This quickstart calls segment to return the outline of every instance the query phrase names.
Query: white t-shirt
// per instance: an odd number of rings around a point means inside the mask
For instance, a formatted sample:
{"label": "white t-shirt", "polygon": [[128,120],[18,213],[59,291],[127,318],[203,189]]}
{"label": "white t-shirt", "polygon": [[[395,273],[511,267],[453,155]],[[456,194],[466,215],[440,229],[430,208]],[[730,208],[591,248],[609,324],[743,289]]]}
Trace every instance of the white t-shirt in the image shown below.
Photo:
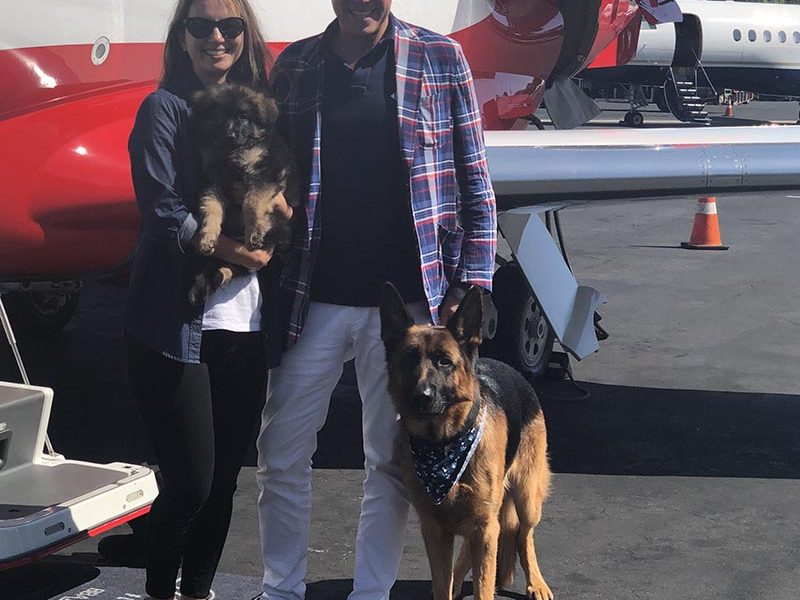
{"label": "white t-shirt", "polygon": [[261,330],[261,305],[262,301],[256,272],[252,272],[248,275],[235,277],[226,285],[218,289],[206,301],[202,330],[225,330],[239,332],[252,332]]}

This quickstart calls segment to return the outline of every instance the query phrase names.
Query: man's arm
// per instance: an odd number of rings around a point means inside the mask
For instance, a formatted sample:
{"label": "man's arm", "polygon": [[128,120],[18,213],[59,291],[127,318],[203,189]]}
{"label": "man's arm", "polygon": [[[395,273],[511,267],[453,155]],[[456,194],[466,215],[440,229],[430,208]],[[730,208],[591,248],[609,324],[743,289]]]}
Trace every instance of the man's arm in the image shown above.
{"label": "man's arm", "polygon": [[461,48],[456,46],[456,67],[453,80],[452,102],[454,159],[460,194],[459,207],[459,217],[464,233],[460,260],[454,279],[450,284],[440,309],[440,320],[444,325],[454,313],[470,286],[475,285],[491,291],[495,260],[497,223],[495,199],[489,175],[479,107],[470,70]]}
{"label": "man's arm", "polygon": [[453,283],[476,285],[491,291],[496,252],[497,224],[495,197],[490,180],[479,107],[470,70],[460,46],[456,46],[456,65],[453,80],[452,106],[454,146],[454,158],[460,194],[459,215],[464,234],[460,260]]}

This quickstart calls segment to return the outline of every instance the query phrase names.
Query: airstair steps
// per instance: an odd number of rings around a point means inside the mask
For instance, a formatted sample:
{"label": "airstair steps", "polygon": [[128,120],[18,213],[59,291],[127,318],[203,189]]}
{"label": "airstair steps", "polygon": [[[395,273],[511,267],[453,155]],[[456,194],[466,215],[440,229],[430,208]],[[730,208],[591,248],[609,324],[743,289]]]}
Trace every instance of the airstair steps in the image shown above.
{"label": "airstair steps", "polygon": [[666,94],[667,103],[671,111],[676,117],[685,122],[689,122],[710,125],[711,121],[708,113],[705,109],[705,105],[698,93],[695,81],[677,80],[673,79],[671,87],[668,82],[665,90]]}

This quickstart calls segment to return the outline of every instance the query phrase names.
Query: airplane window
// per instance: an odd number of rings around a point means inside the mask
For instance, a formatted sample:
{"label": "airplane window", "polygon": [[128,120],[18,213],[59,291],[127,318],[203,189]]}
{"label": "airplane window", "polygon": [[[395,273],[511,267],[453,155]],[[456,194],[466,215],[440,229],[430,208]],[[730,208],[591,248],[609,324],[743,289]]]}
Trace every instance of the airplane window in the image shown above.
{"label": "airplane window", "polygon": [[733,37],[736,42],[741,41],[742,37],[742,32],[738,29],[734,29],[733,33]]}
{"label": "airplane window", "polygon": [[757,37],[757,35],[755,31],[751,29],[751,30],[748,31],[748,37],[749,41],[754,42],[756,41]]}
{"label": "airplane window", "polygon": [[763,33],[763,38],[766,43],[770,43],[772,39],[772,35],[770,31],[765,30]]}
{"label": "airplane window", "polygon": [[798,32],[794,32],[793,35],[793,39],[796,44],[800,43],[800,33]]}
{"label": "airplane window", "polygon": [[787,39],[787,36],[785,32],[784,31],[780,31],[778,34],[779,42],[782,43],[786,43]]}

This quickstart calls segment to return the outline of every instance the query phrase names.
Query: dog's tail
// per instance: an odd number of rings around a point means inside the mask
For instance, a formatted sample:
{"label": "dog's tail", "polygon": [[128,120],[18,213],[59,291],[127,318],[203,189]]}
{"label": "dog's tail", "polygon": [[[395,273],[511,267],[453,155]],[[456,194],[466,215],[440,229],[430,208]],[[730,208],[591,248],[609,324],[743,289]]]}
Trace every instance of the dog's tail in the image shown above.
{"label": "dog's tail", "polygon": [[517,541],[520,523],[514,504],[510,496],[506,495],[499,515],[500,525],[500,533],[498,542],[497,563],[496,588],[501,589],[508,589],[513,582],[516,565],[517,551]]}

